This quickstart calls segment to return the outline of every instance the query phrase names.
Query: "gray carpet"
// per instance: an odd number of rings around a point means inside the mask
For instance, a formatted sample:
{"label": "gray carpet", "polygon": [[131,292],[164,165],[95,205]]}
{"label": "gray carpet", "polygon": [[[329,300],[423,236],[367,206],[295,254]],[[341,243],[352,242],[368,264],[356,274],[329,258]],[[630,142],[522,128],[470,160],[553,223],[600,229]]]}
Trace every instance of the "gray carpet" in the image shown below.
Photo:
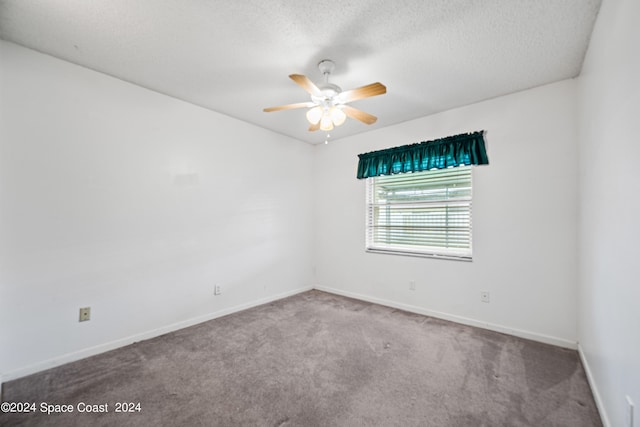
{"label": "gray carpet", "polygon": [[[292,426],[602,426],[577,352],[317,291],[311,291],[6,383],[3,392],[4,401],[36,402],[38,413],[0,415],[1,425],[44,425],[48,426],[101,425]],[[41,403],[73,405],[74,413],[45,415],[39,412]],[[78,403],[108,404],[109,413],[78,413]],[[140,402],[140,412],[114,413],[116,402]]]}

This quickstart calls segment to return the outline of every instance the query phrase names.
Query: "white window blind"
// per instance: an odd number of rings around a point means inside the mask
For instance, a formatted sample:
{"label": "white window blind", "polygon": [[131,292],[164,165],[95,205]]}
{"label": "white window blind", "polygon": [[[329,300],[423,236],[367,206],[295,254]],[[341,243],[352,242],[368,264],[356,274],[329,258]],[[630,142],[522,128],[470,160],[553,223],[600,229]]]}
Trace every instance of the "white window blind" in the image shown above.
{"label": "white window blind", "polygon": [[456,167],[446,169],[375,177],[367,179],[367,204],[366,249],[373,252],[382,252],[424,256],[437,256],[470,260],[472,252],[472,180],[470,167]]}

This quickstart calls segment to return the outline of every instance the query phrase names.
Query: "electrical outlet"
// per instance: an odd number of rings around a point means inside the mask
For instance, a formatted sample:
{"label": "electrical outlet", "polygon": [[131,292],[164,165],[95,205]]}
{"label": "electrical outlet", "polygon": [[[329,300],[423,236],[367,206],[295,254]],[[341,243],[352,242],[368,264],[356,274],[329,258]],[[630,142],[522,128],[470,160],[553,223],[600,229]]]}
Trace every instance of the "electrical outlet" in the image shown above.
{"label": "electrical outlet", "polygon": [[410,281],[409,284],[409,289],[413,291],[417,290],[416,289],[416,282],[414,281]]}
{"label": "electrical outlet", "polygon": [[220,295],[221,293],[221,286],[218,284],[216,284],[214,288],[214,295]]}
{"label": "electrical outlet", "polygon": [[79,322],[87,321],[91,320],[90,319],[91,308],[89,307],[79,308]]}
{"label": "electrical outlet", "polygon": [[627,408],[626,425],[629,427],[634,427],[634,404],[630,396],[626,395]]}
{"label": "electrical outlet", "polygon": [[488,291],[481,291],[481,302],[488,303],[490,302],[490,292]]}

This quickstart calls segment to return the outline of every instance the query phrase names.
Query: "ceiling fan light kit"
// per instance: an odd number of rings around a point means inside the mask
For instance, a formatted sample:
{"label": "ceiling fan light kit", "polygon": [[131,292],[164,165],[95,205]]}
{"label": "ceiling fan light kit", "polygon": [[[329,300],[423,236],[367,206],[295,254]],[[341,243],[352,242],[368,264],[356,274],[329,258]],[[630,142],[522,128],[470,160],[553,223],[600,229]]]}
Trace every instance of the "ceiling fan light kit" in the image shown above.
{"label": "ceiling fan light kit", "polygon": [[324,78],[324,84],[317,86],[306,76],[298,74],[290,74],[290,78],[310,94],[312,101],[266,108],[262,111],[269,112],[300,108],[310,108],[305,115],[310,125],[308,131],[315,131],[319,130],[328,131],[345,123],[347,117],[357,120],[369,125],[375,123],[377,118],[370,114],[347,105],[346,104],[357,100],[386,93],[386,87],[378,82],[343,92],[340,87],[329,82],[329,77],[335,68],[335,63],[330,60],[323,60],[319,62],[318,67]]}
{"label": "ceiling fan light kit", "polygon": [[339,126],[343,124],[346,120],[346,115],[339,106],[336,106],[329,110],[329,113],[333,122],[336,126]]}
{"label": "ceiling fan light kit", "polygon": [[310,124],[314,124],[314,125],[320,122],[320,121],[323,116],[323,110],[321,107],[317,106],[308,110],[306,114],[306,117]]}

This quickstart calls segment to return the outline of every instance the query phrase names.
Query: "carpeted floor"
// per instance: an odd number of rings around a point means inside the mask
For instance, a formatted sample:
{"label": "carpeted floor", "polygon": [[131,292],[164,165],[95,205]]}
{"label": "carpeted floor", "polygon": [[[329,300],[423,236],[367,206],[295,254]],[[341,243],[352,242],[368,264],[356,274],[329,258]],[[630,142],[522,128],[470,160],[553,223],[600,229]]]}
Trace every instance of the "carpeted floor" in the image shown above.
{"label": "carpeted floor", "polygon": [[[4,387],[4,402],[31,402],[37,405],[35,414],[0,414],[1,425],[82,426],[86,425],[199,426],[541,426],[585,427],[602,425],[577,352],[317,291],[311,291],[6,383]],[[72,405],[73,413],[42,414],[43,405]],[[106,413],[79,413],[86,403],[92,409],[109,409]],[[119,408],[134,412],[116,412],[118,402],[131,402]]]}

